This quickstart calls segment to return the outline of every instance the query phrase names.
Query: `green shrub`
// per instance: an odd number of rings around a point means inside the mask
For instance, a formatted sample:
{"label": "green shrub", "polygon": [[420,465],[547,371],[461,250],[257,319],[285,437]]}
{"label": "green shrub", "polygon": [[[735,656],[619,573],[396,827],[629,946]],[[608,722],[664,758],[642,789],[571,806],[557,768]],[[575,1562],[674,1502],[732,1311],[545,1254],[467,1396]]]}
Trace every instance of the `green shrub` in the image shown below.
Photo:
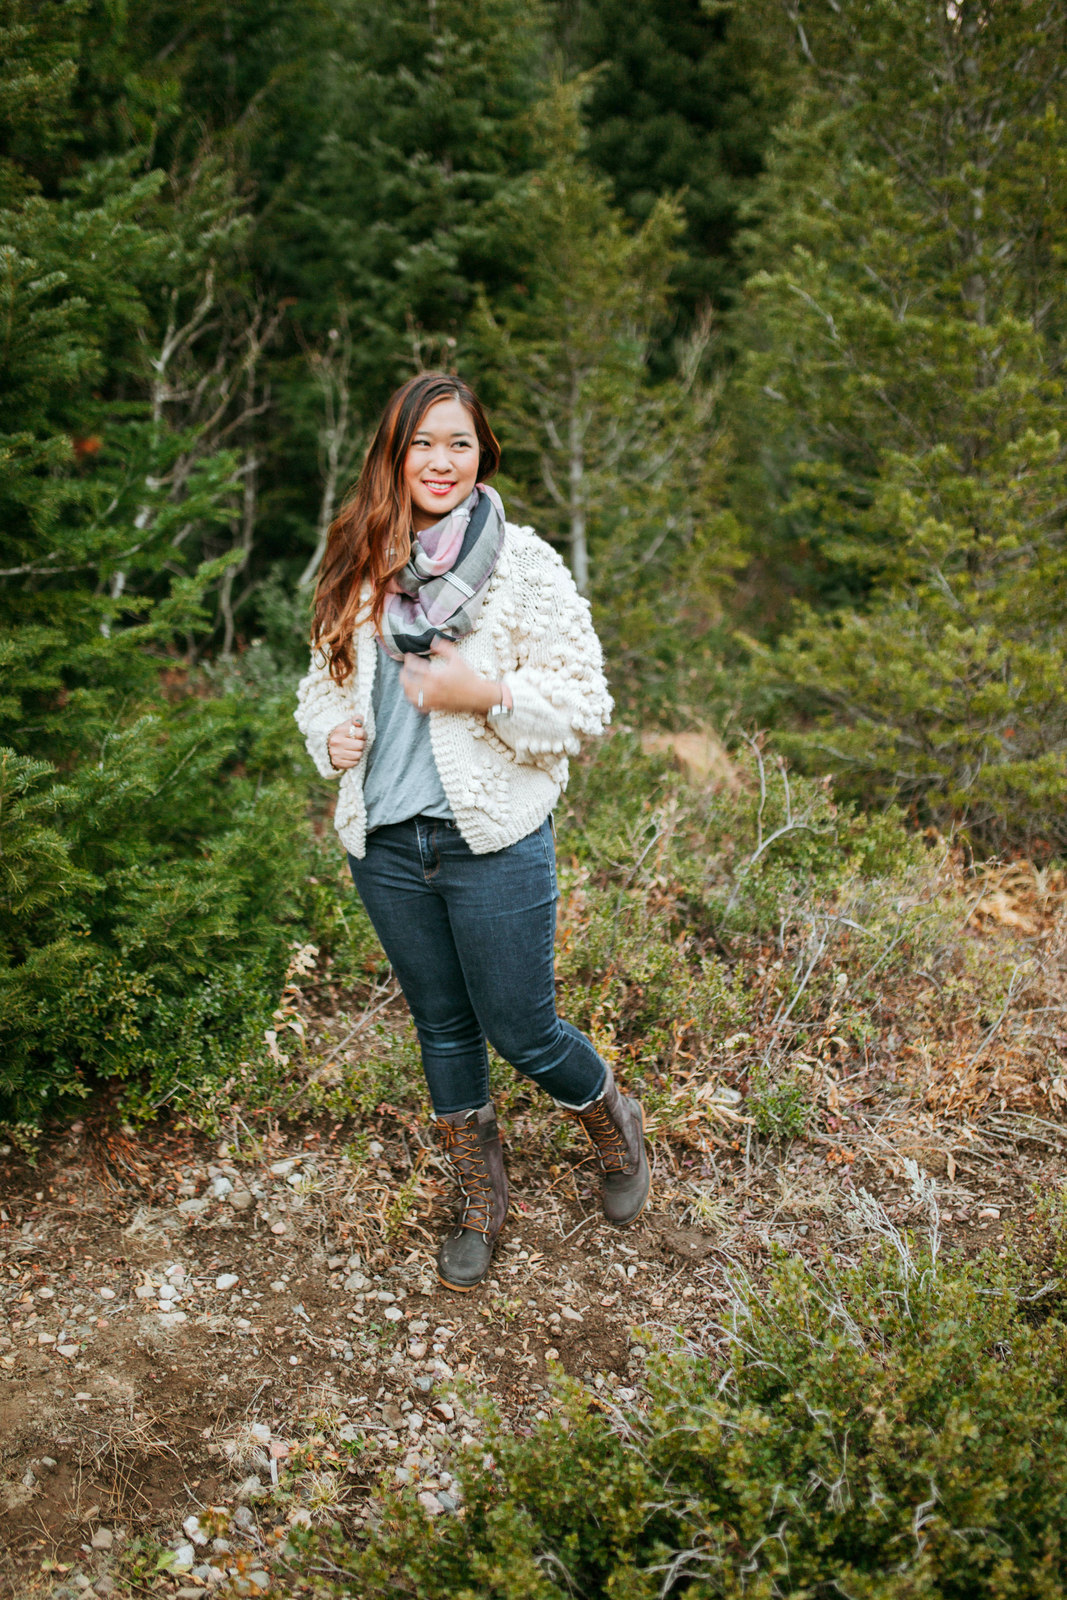
{"label": "green shrub", "polygon": [[[63,775],[46,763],[0,750],[0,1118],[33,1123],[100,1077],[129,1080],[129,1105],[144,1112],[163,1100],[184,1104],[203,1097],[206,1084],[218,1085],[260,1044],[283,981],[291,941],[301,916],[309,861],[303,798],[283,780],[264,782],[254,722],[242,702],[192,698],[176,706],[164,706],[100,741],[96,761],[84,761]],[[270,726],[269,708],[259,708],[261,730]]]}
{"label": "green shrub", "polygon": [[[894,1231],[882,1213],[883,1240],[854,1267],[780,1259],[763,1291],[741,1284],[714,1355],[667,1355],[654,1362],[649,1409],[611,1423],[574,1387],[562,1413],[523,1437],[497,1433],[465,1459],[465,1515],[428,1522],[412,1499],[390,1499],[371,1546],[356,1548],[339,1533],[306,1542],[293,1562],[322,1596],[418,1596],[420,1600],[560,1600],[564,1597],[796,1597],[850,1596],[858,1600],[1001,1600],[1061,1596],[1067,1583],[1067,1329],[1053,1316],[1039,1322],[1030,1313],[1030,1268],[1020,1258],[947,1261]],[[1053,1256],[1062,1260],[1062,1219],[1054,1224]]]}
{"label": "green shrub", "polygon": [[758,1070],[752,1075],[745,1103],[746,1112],[753,1117],[757,1131],[765,1137],[785,1140],[803,1135],[812,1109],[799,1073],[787,1072],[773,1079],[765,1070]]}

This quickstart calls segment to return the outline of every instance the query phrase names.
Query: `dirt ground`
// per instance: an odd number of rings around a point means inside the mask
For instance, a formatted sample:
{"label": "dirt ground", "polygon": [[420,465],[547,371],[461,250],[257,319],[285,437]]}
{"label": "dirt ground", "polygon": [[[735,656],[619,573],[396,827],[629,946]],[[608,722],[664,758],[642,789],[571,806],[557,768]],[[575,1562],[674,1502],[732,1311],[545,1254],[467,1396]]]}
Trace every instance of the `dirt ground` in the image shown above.
{"label": "dirt ground", "polygon": [[[535,1107],[513,1106],[506,1131],[514,1203],[489,1281],[469,1296],[444,1291],[433,1275],[433,1236],[447,1216],[448,1182],[413,1118],[382,1107],[362,1164],[352,1165],[341,1125],[275,1128],[263,1138],[211,1143],[177,1128],[124,1133],[102,1111],[47,1147],[32,1169],[8,1151],[0,1207],[3,1332],[0,1336],[0,1494],[4,1511],[0,1595],[278,1593],[270,1553],[293,1522],[340,1516],[351,1526],[372,1525],[383,1484],[409,1484],[431,1514],[454,1512],[461,1494],[448,1469],[456,1443],[479,1437],[485,1398],[518,1430],[551,1407],[554,1365],[589,1384],[610,1407],[639,1404],[644,1354],[655,1341],[704,1340],[725,1307],[728,1273],[758,1269],[776,1243],[804,1254],[855,1247],[854,1197],[863,1187],[879,1195],[887,1219],[918,1220],[902,1163],[909,1155],[935,1176],[945,1237],[971,1250],[1032,1213],[1035,1190],[1060,1179],[1067,1128],[1033,1116],[988,1115],[983,1124],[953,1130],[856,1082],[833,1137],[716,1150],[709,1158],[653,1133],[654,1198],[631,1230],[611,1230],[599,1217],[589,1157],[573,1135],[561,1161],[557,1134]],[[363,1222],[406,1186],[413,1209],[377,1246]],[[865,1154],[881,1140],[885,1160]]]}

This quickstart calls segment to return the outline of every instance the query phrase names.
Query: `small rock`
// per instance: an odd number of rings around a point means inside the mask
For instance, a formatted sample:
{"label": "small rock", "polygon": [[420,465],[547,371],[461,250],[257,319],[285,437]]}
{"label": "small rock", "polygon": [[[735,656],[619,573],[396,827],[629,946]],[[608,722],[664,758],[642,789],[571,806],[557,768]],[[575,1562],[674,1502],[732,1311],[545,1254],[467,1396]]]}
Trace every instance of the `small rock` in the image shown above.
{"label": "small rock", "polygon": [[403,1319],[403,1313],[397,1306],[387,1306],[384,1312],[385,1319],[392,1322],[398,1322]]}
{"label": "small rock", "polygon": [[187,1314],[182,1311],[168,1311],[159,1313],[158,1320],[160,1325],[166,1328],[171,1328],[187,1321]]}
{"label": "small rock", "polygon": [[56,1336],[52,1334],[42,1332],[37,1334],[37,1341],[39,1345],[46,1345],[56,1343]]}
{"label": "small rock", "polygon": [[425,1358],[427,1350],[426,1342],[416,1341],[409,1344],[409,1356],[415,1360],[421,1360]]}
{"label": "small rock", "polygon": [[420,1432],[424,1425],[424,1417],[419,1413],[415,1411],[411,1411],[407,1417],[407,1425],[411,1432]]}
{"label": "small rock", "polygon": [[196,1547],[207,1543],[207,1535],[204,1531],[197,1516],[193,1513],[183,1521],[182,1529],[188,1538]]}
{"label": "small rock", "polygon": [[116,1582],[109,1576],[105,1574],[96,1581],[93,1587],[93,1592],[97,1595],[102,1597],[112,1595],[116,1589]]}
{"label": "small rock", "polygon": [[213,1553],[218,1554],[229,1554],[232,1550],[232,1546],[229,1541],[221,1537],[217,1537],[211,1541],[211,1548]]}
{"label": "small rock", "polygon": [[561,1307],[560,1314],[564,1319],[574,1322],[579,1322],[583,1321],[582,1314],[570,1306],[565,1305]]}
{"label": "small rock", "polygon": [[432,1414],[441,1420],[449,1422],[454,1421],[455,1415],[454,1409],[448,1402],[440,1401],[431,1407]]}
{"label": "small rock", "polygon": [[176,1548],[171,1567],[172,1571],[189,1572],[195,1563],[195,1551],[192,1542],[183,1542]]}
{"label": "small rock", "polygon": [[58,1463],[56,1459],[49,1456],[45,1456],[40,1459],[40,1466],[50,1471],[56,1469]]}
{"label": "small rock", "polygon": [[180,1201],[177,1208],[180,1214],[192,1217],[204,1213],[208,1208],[210,1203],[208,1197],[191,1198]]}
{"label": "small rock", "polygon": [[112,1300],[116,1298],[116,1292],[109,1287],[99,1288],[98,1293],[100,1297],[105,1300]]}
{"label": "small rock", "polygon": [[100,1526],[93,1532],[91,1539],[91,1547],[96,1550],[111,1550],[114,1540],[113,1534],[110,1529]]}
{"label": "small rock", "polygon": [[273,1176],[286,1178],[300,1162],[301,1157],[291,1157],[271,1163],[270,1171]]}
{"label": "small rock", "polygon": [[241,1483],[236,1492],[236,1499],[246,1502],[263,1498],[267,1492],[258,1475],[252,1474]]}
{"label": "small rock", "polygon": [[161,1285],[158,1291],[158,1298],[163,1302],[174,1300],[179,1298],[179,1289],[173,1284],[168,1282]]}
{"label": "small rock", "polygon": [[337,1436],[340,1441],[346,1443],[351,1443],[356,1442],[361,1439],[362,1435],[361,1431],[354,1423],[344,1423],[337,1431]]}
{"label": "small rock", "polygon": [[203,1588],[200,1586],[187,1585],[180,1588],[174,1593],[174,1600],[203,1600]]}
{"label": "small rock", "polygon": [[437,1495],[427,1491],[419,1492],[418,1499],[419,1503],[430,1516],[440,1515],[444,1509]]}
{"label": "small rock", "polygon": [[270,1285],[270,1288],[273,1293],[283,1293],[288,1285],[282,1280],[273,1280]]}
{"label": "small rock", "polygon": [[55,1295],[55,1289],[48,1287],[42,1287],[36,1291],[37,1298],[43,1300],[51,1300]]}
{"label": "small rock", "polygon": [[238,1283],[239,1279],[238,1275],[231,1272],[226,1272],[218,1275],[215,1280],[215,1288],[218,1290],[227,1290],[233,1287]]}
{"label": "small rock", "polygon": [[22,1486],[26,1488],[31,1489],[35,1487],[37,1483],[37,1479],[32,1469],[27,1469],[22,1477],[21,1482]]}
{"label": "small rock", "polygon": [[247,1581],[254,1586],[262,1591],[266,1591],[270,1586],[270,1577],[265,1571],[257,1569],[247,1573]]}
{"label": "small rock", "polygon": [[270,1226],[270,1232],[274,1235],[279,1236],[286,1234],[286,1224],[282,1221],[277,1221]]}
{"label": "small rock", "polygon": [[455,1513],[458,1508],[458,1504],[455,1498],[445,1490],[441,1489],[437,1493],[436,1497],[441,1508],[446,1512]]}
{"label": "small rock", "polygon": [[232,1519],[233,1525],[239,1530],[246,1533],[253,1533],[256,1528],[256,1519],[247,1505],[241,1504],[234,1511]]}
{"label": "small rock", "polygon": [[92,1589],[92,1584],[90,1579],[80,1572],[77,1572],[71,1575],[69,1581],[72,1587],[78,1591],[85,1591]]}
{"label": "small rock", "polygon": [[226,1197],[229,1205],[235,1210],[240,1212],[249,1208],[253,1203],[253,1195],[246,1189],[236,1189]]}
{"label": "small rock", "polygon": [[408,1485],[411,1481],[411,1470],[405,1467],[399,1466],[394,1469],[394,1480],[401,1485]]}
{"label": "small rock", "polygon": [[1001,1213],[999,1206],[988,1205],[981,1208],[978,1214],[980,1219],[993,1220],[999,1220]]}
{"label": "small rock", "polygon": [[384,1424],[391,1429],[396,1429],[402,1426],[404,1419],[399,1407],[391,1403],[386,1403],[381,1410]]}
{"label": "small rock", "polygon": [[69,1359],[78,1355],[81,1346],[74,1344],[62,1344],[57,1346],[58,1353],[62,1356]]}
{"label": "small rock", "polygon": [[363,1289],[367,1285],[367,1280],[361,1271],[353,1271],[346,1279],[343,1286],[347,1292],[356,1292]]}
{"label": "small rock", "polygon": [[134,1293],[137,1298],[143,1300],[154,1299],[157,1295],[157,1290],[152,1284],[141,1284],[135,1288]]}
{"label": "small rock", "polygon": [[216,1199],[223,1199],[229,1196],[234,1190],[234,1186],[230,1179],[224,1176],[218,1176],[211,1183],[211,1194]]}

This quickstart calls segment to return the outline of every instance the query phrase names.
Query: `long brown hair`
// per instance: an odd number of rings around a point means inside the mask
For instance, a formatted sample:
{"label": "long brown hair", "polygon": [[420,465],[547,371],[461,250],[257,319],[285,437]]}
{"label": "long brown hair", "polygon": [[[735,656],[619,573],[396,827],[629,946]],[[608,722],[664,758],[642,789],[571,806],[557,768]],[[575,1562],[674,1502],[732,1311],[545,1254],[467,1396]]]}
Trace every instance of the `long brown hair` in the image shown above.
{"label": "long brown hair", "polygon": [[424,372],[409,380],[390,397],[369,448],[358,481],[331,525],[315,593],[311,643],[329,655],[331,677],[342,686],[353,670],[351,636],[365,604],[376,627],[380,627],[389,579],[410,559],[412,507],[403,469],[409,446],[427,410],[440,400],[457,399],[472,416],[479,447],[478,481],[488,480],[499,467],[500,449],[481,404],[471,388],[457,377],[441,372]]}

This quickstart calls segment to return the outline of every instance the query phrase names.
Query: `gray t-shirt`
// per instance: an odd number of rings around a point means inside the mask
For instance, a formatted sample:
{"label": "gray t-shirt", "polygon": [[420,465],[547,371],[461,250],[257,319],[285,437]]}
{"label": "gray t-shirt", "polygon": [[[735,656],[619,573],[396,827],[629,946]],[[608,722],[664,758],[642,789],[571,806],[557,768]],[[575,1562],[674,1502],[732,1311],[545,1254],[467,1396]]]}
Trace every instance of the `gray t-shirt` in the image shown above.
{"label": "gray t-shirt", "polygon": [[431,745],[429,714],[420,711],[407,700],[400,682],[401,664],[379,647],[372,696],[375,730],[374,742],[367,754],[363,785],[368,831],[422,814],[449,820],[455,820],[438,774]]}

